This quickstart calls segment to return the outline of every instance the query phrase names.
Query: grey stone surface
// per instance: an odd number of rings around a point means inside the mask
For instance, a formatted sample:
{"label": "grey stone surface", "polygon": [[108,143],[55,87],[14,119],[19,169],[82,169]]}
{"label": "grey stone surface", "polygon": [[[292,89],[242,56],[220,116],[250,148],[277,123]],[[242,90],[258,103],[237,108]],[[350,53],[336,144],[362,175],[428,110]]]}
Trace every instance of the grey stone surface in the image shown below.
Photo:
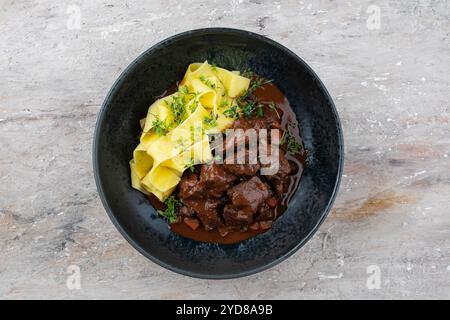
{"label": "grey stone surface", "polygon": [[[2,79],[0,88],[0,299],[28,298],[73,299],[136,298],[162,299],[167,298],[256,298],[318,299],[333,298],[450,298],[450,107],[449,103],[450,67],[450,4],[447,0],[393,1],[267,1],[263,0],[199,1],[47,1],[2,0],[0,7],[0,68]],[[331,93],[343,122],[346,146],[346,161],[343,181],[333,212],[311,241],[291,258],[270,270],[242,279],[222,281],[197,280],[175,274],[148,261],[131,248],[110,223],[97,195],[91,165],[91,144],[96,115],[110,86],[127,64],[149,46],[166,37],[185,30],[209,26],[237,27],[266,35],[290,48],[306,60],[320,76]],[[67,267],[75,264],[81,268],[81,290],[70,290],[66,287]],[[381,289],[369,289],[367,267],[378,266],[381,272]],[[72,23],[73,5],[77,5],[81,12],[80,29]],[[380,8],[380,25],[377,29],[374,8]]]}

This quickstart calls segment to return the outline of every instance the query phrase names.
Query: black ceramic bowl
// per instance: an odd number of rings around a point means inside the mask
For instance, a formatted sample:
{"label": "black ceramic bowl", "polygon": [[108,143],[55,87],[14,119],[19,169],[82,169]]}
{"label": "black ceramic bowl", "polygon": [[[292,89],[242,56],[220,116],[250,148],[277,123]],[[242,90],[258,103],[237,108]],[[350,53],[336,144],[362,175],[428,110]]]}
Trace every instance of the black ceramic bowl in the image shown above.
{"label": "black ceramic bowl", "polygon": [[[338,189],[343,165],[343,139],[338,116],[332,100],[323,84],[307,64],[291,51],[276,42],[262,36],[242,30],[219,28],[212,28],[185,32],[169,38],[150,48],[129,65],[114,84],[107,97],[98,116],[93,145],[93,161],[96,184],[104,206],[113,223],[125,238],[143,255],[162,266],[179,273],[195,277],[220,279],[246,276],[266,269],[284,260],[305,244],[314,234],[329,212]],[[270,231],[234,245],[225,245],[201,243],[180,236],[170,231],[167,224],[157,214],[144,195],[130,187],[129,161],[132,157],[132,152],[138,143],[139,119],[145,117],[148,108],[155,98],[183,77],[185,70],[190,63],[206,60],[231,70],[244,70],[249,68],[258,74],[274,81],[290,101],[298,120],[308,157],[309,164],[304,173],[297,191],[287,210],[276,222]]]}

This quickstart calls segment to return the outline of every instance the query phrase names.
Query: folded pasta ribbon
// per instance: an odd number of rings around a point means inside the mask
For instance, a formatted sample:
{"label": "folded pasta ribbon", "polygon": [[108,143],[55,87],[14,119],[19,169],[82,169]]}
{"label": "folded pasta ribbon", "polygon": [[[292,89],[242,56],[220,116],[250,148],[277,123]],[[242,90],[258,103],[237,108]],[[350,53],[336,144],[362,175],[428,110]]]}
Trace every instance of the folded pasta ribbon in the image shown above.
{"label": "folded pasta ribbon", "polygon": [[194,165],[206,163],[212,160],[212,153],[209,142],[208,133],[221,133],[233,124],[233,119],[225,116],[224,112],[229,108],[236,105],[236,98],[248,90],[250,79],[242,76],[237,71],[231,71],[211,65],[206,61],[202,63],[192,63],[188,68],[178,88],[177,92],[157,100],[149,107],[146,117],[140,121],[142,131],[140,142],[133,152],[133,158],[130,162],[131,178],[132,187],[146,194],[154,194],[159,200],[164,201],[176,188],[184,171]]}

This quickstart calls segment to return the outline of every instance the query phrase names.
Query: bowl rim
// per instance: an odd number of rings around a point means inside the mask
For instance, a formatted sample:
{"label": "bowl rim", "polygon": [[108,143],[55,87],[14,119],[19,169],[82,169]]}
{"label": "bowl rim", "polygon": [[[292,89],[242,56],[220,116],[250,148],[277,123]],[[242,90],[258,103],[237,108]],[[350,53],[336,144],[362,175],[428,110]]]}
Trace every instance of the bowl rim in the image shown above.
{"label": "bowl rim", "polygon": [[[119,76],[114,82],[107,94],[98,114],[94,131],[92,149],[92,157],[94,177],[98,193],[104,208],[113,224],[122,236],[127,240],[130,245],[146,258],[162,267],[179,274],[195,278],[215,280],[220,280],[238,278],[252,275],[268,269],[280,263],[288,258],[300,249],[312,238],[329,214],[337,196],[342,176],[344,164],[344,142],[342,126],[336,107],[332,98],[322,81],[310,66],[301,58],[295,53],[283,45],[265,36],[249,31],[241,29],[221,27],[213,27],[209,28],[204,28],[194,29],[175,34],[160,41],[150,47],[140,54],[121,72]],[[187,36],[198,34],[236,34],[253,38],[273,46],[297,60],[307,69],[316,81],[328,100],[335,120],[338,133],[339,151],[339,157],[338,170],[335,184],[330,198],[320,218],[307,235],[297,244],[291,249],[272,261],[263,265],[248,270],[223,274],[210,274],[191,271],[166,263],[145,250],[129,235],[117,220],[106,198],[99,173],[98,152],[100,128],[102,124],[109,104],[117,89],[125,78],[146,55],[172,42]]]}

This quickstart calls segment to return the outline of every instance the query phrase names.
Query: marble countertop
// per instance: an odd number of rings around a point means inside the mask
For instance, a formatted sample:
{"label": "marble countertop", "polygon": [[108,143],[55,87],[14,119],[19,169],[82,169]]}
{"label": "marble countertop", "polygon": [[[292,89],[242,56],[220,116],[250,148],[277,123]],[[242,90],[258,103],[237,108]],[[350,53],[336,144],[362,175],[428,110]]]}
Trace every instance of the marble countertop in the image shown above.
{"label": "marble countertop", "polygon": [[[249,299],[402,298],[450,298],[450,4],[447,0],[395,1],[267,1],[263,0],[197,1],[181,4],[175,0],[163,1],[47,1],[3,0],[0,10],[1,74],[0,97],[0,298],[99,299],[114,298],[163,299],[168,298],[203,299],[218,298]],[[310,242],[286,261],[262,273],[237,280],[215,281],[193,279],[170,272],[145,259],[126,242],[108,219],[97,194],[92,172],[91,145],[96,116],[107,91],[124,68],[140,53],[156,42],[181,31],[208,26],[236,27],[263,34],[287,46],[303,58],[319,75],[331,93],[342,120],[346,150],[344,176],[333,211]]]}

